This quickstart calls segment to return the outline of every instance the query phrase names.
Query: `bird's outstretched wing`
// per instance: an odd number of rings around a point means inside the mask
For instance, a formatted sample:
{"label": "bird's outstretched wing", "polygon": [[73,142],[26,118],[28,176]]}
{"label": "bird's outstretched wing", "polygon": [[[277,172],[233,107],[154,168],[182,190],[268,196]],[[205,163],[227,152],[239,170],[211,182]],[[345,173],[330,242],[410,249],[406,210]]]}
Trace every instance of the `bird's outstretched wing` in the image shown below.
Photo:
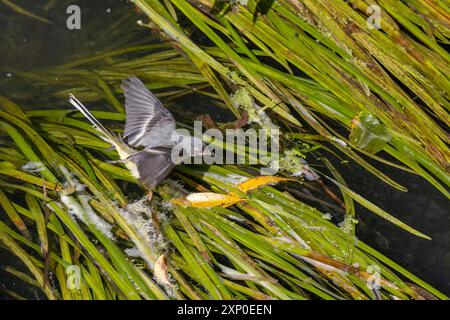
{"label": "bird's outstretched wing", "polygon": [[122,87],[125,97],[126,121],[123,139],[133,147],[142,147],[149,148],[161,146],[167,146],[171,145],[171,137],[172,133],[176,128],[176,123],[173,116],[151,92],[147,88],[137,77],[131,77],[127,80],[123,81]]}
{"label": "bird's outstretched wing", "polygon": [[169,148],[159,147],[161,148],[145,149],[127,158],[134,163],[139,173],[139,179],[144,186],[149,190],[153,190],[157,185],[167,177],[175,166],[171,159],[171,149]]}

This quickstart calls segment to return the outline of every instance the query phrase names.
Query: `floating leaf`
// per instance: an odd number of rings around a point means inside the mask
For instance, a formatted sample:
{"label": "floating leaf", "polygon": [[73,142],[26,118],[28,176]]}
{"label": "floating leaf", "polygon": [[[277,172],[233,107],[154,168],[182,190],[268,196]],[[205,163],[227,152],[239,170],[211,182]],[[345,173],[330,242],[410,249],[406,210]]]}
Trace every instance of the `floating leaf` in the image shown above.
{"label": "floating leaf", "polygon": [[194,193],[189,195],[184,198],[178,198],[173,200],[172,203],[177,205],[197,207],[197,208],[202,207],[212,207],[221,206],[226,207],[245,200],[235,195],[229,194],[220,194],[209,192],[203,193]]}
{"label": "floating leaf", "polygon": [[269,176],[261,176],[259,177],[253,178],[246,181],[238,185],[237,188],[243,192],[247,193],[248,192],[264,186],[273,184],[286,181],[293,181],[293,179],[281,177]]}
{"label": "floating leaf", "polygon": [[[184,198],[179,198],[172,200],[173,204],[184,206],[201,207],[215,207],[219,206],[226,207],[237,203],[245,200],[236,195],[232,193],[226,194],[220,194],[209,192],[205,192],[203,193],[194,193],[189,195]],[[252,178],[238,185],[237,188],[241,191],[247,193],[258,188],[268,185],[284,181],[289,181],[294,179],[280,177],[270,176],[259,176],[261,177]]]}

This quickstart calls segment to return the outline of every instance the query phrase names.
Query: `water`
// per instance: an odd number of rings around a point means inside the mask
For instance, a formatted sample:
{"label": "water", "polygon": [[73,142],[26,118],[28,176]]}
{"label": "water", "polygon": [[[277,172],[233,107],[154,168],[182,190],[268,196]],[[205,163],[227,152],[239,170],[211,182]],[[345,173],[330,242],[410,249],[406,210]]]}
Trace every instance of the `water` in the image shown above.
{"label": "water", "polygon": [[[117,47],[124,41],[132,41],[150,37],[149,32],[136,26],[134,22],[140,17],[136,16],[123,22],[124,33],[131,33],[134,38],[124,39],[106,35],[98,36],[104,26],[114,24],[120,16],[120,11],[129,9],[130,4],[125,1],[110,0],[94,1],[61,1],[53,8],[43,12],[42,7],[49,2],[40,0],[30,5],[28,1],[15,1],[32,12],[46,17],[54,23],[50,25],[17,14],[0,4],[0,88],[0,93],[24,105],[42,107],[41,101],[49,101],[44,87],[40,91],[16,75],[15,70],[26,71],[37,68],[43,68],[67,61],[70,56],[79,53],[85,55],[96,52],[106,46]],[[398,170],[378,165],[383,171],[409,189],[409,193],[401,193],[370,175],[362,168],[358,166],[341,165],[334,161],[351,188],[410,225],[432,237],[433,241],[423,240],[407,233],[368,212],[363,208],[357,207],[358,217],[361,221],[358,227],[358,237],[445,293],[450,294],[450,218],[447,199],[425,181],[420,178]],[[31,298],[43,298],[38,291],[10,277],[4,272],[0,270],[0,287],[7,288]],[[68,30],[66,26],[66,9],[69,4],[78,4],[82,10],[82,30]],[[0,247],[0,268],[11,265],[20,270],[25,271],[20,262]],[[187,101],[182,102],[192,111],[199,114],[207,111],[208,101],[203,98],[194,102]],[[226,112],[215,113],[214,118],[219,121],[227,118]],[[0,291],[0,299],[5,297]],[[93,34],[90,30],[97,30]]]}
{"label": "water", "polygon": [[404,222],[431,237],[432,241],[419,238],[404,231],[384,220],[375,216],[363,208],[357,206],[358,217],[361,222],[357,225],[358,235],[363,241],[372,246],[422,279],[428,282],[445,293],[450,294],[450,225],[449,202],[443,195],[422,178],[413,175],[390,167],[377,165],[382,171],[409,190],[405,193],[401,192],[368,174],[359,166],[338,165],[337,167],[351,188],[383,209],[392,214]]}

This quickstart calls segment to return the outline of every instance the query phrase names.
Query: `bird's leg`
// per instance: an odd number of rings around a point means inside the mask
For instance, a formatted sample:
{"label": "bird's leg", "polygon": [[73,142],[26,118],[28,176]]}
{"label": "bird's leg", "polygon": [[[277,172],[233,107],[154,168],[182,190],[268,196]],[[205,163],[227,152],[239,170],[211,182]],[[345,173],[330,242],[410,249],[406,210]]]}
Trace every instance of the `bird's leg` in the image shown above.
{"label": "bird's leg", "polygon": [[151,202],[153,195],[153,191],[150,190],[146,196],[146,199],[150,202]]}

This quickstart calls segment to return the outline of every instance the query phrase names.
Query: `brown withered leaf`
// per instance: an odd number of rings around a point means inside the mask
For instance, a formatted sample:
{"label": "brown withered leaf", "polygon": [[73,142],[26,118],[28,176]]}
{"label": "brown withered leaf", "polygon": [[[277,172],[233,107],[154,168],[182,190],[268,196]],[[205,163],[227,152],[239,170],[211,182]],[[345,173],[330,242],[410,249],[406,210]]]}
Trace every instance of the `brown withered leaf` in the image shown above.
{"label": "brown withered leaf", "polygon": [[162,254],[157,260],[154,267],[154,274],[158,282],[164,285],[171,285],[169,278],[169,276],[167,264],[167,260],[165,254]]}

